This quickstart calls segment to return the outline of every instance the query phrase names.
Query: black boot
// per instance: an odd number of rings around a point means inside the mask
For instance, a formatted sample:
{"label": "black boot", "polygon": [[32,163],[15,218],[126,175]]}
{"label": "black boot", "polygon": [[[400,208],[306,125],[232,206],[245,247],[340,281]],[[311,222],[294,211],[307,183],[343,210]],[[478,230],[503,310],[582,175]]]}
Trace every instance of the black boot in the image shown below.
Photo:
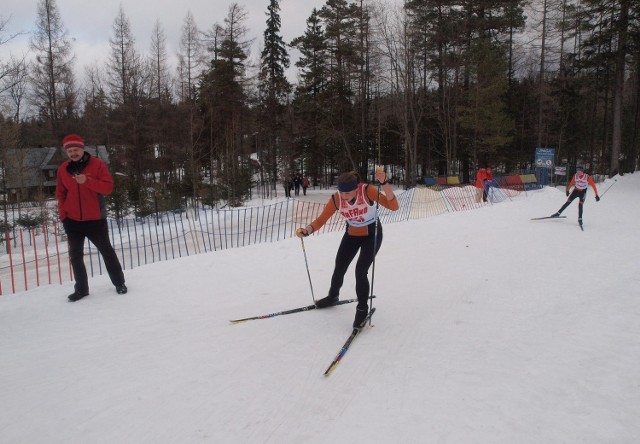
{"label": "black boot", "polygon": [[87,292],[82,292],[74,291],[74,293],[73,293],[68,296],[68,300],[71,302],[75,302],[87,296],[88,296],[89,293]]}
{"label": "black boot", "polygon": [[549,217],[553,218],[556,218],[560,216],[560,212],[557,212],[555,213]]}
{"label": "black boot", "polygon": [[353,324],[353,328],[359,328],[363,327],[363,323],[368,314],[368,309],[366,306],[362,308],[359,304],[357,308],[356,307],[356,312]]}
{"label": "black boot", "polygon": [[126,294],[128,290],[126,286],[127,285],[122,284],[122,285],[116,287],[116,290],[118,294]]}
{"label": "black boot", "polygon": [[323,308],[325,308],[334,305],[338,302],[338,296],[334,296],[330,295],[326,297],[318,300],[317,299],[315,304],[318,309]]}

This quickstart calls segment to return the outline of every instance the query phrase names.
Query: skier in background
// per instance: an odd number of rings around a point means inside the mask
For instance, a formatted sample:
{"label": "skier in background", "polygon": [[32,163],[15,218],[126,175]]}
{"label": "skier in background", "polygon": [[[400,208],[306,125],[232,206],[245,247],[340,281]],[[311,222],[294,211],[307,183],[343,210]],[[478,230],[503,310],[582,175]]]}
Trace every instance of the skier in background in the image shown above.
{"label": "skier in background", "polygon": [[[579,224],[582,225],[583,205],[586,197],[587,187],[590,185],[593,189],[595,193],[595,200],[599,201],[600,199],[596,185],[592,178],[585,172],[583,166],[578,166],[576,169],[577,171],[567,186],[566,191],[566,195],[568,198],[564,205],[555,213],[550,217],[554,218],[559,217],[562,212],[577,198],[579,198],[578,219]],[[570,192],[571,187],[575,187],[571,193]]]}

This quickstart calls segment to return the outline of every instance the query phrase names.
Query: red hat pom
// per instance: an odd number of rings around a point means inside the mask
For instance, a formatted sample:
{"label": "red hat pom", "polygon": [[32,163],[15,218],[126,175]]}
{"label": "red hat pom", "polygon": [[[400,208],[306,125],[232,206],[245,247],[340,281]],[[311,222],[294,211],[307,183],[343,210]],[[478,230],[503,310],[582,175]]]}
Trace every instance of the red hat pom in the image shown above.
{"label": "red hat pom", "polygon": [[75,147],[84,149],[84,141],[79,135],[73,134],[71,134],[66,136],[63,140],[63,145],[64,149]]}

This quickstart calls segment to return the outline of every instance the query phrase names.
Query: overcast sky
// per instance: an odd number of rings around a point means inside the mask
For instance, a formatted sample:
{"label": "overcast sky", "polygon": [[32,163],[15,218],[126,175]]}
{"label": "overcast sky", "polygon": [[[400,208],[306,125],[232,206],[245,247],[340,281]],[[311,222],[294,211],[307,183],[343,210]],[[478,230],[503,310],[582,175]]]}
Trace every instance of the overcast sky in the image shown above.
{"label": "overcast sky", "polygon": [[[168,54],[173,58],[177,51],[182,27],[188,11],[192,13],[200,30],[209,30],[214,23],[222,24],[233,1],[213,0],[185,0],[181,1],[169,0],[55,0],[70,38],[74,39],[73,45],[76,56],[76,71],[84,72],[83,67],[97,62],[101,64],[106,61],[109,54],[108,41],[113,35],[112,27],[120,6],[122,6],[131,26],[138,50],[145,54],[149,52],[152,29],[158,19],[165,32]],[[0,17],[10,20],[1,38],[20,32],[24,33],[5,45],[0,46],[0,60],[7,60],[10,53],[17,56],[28,51],[30,34],[34,31],[39,0],[1,0]],[[327,0],[281,0],[281,35],[287,43],[304,32],[307,20],[313,8],[321,8]],[[262,47],[262,35],[266,26],[266,13],[269,0],[245,0],[236,2],[248,11],[246,26],[249,30],[248,38],[256,38],[251,55],[251,61],[256,61],[258,48]],[[292,54],[292,58],[298,57]]]}

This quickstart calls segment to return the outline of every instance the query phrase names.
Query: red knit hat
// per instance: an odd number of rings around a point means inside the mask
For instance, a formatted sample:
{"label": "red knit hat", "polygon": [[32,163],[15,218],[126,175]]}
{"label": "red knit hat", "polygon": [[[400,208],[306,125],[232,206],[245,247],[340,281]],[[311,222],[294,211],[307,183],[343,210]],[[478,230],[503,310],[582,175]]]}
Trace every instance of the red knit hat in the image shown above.
{"label": "red knit hat", "polygon": [[75,147],[84,149],[85,145],[84,146],[84,141],[79,135],[73,134],[71,134],[66,136],[63,140],[63,145],[64,149]]}

